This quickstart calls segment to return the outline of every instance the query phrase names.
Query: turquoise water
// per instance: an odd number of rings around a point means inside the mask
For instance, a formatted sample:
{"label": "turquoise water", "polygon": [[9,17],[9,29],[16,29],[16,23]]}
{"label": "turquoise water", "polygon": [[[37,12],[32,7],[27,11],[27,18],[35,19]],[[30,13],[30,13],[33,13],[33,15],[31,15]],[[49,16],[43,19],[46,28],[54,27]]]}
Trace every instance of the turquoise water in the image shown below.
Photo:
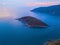
{"label": "turquoise water", "polygon": [[[0,45],[43,45],[46,41],[51,40],[60,39],[60,16],[56,15],[55,16],[53,15],[43,14],[39,13],[41,14],[37,13],[34,13],[30,11],[32,9],[29,7],[8,7],[9,11],[9,12],[14,14],[13,17],[4,18],[0,18]],[[14,19],[22,17],[24,16],[32,16],[37,18],[41,20],[47,24],[48,24],[48,27],[46,28],[30,28],[26,26],[21,22],[17,20]],[[12,15],[11,14],[11,16],[12,16]]]}

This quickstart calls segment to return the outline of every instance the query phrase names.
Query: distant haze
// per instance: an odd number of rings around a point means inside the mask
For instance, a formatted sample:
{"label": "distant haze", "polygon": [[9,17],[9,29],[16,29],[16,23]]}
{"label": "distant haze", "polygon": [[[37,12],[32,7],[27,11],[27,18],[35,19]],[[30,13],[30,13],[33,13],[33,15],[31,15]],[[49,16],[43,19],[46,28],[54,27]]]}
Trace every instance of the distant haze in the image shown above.
{"label": "distant haze", "polygon": [[44,5],[42,6],[46,5],[50,5],[54,4],[52,5],[56,4],[60,4],[60,0],[2,0],[4,1],[0,0],[0,5],[3,3],[7,3],[5,4],[11,6],[9,5],[17,6],[32,6],[39,5],[37,6],[42,5]]}

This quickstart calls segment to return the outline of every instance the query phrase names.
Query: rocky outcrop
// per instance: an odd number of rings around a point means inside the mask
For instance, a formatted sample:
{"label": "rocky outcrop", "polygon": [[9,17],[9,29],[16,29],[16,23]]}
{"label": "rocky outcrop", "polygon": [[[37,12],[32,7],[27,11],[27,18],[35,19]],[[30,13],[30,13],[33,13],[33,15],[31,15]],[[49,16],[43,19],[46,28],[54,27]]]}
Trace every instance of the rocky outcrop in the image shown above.
{"label": "rocky outcrop", "polygon": [[57,40],[49,41],[48,40],[45,44],[44,42],[44,45],[60,45],[60,39]]}
{"label": "rocky outcrop", "polygon": [[21,21],[26,25],[30,27],[47,27],[48,25],[40,20],[34,17],[30,16],[26,16],[24,17],[16,19],[20,21]]}

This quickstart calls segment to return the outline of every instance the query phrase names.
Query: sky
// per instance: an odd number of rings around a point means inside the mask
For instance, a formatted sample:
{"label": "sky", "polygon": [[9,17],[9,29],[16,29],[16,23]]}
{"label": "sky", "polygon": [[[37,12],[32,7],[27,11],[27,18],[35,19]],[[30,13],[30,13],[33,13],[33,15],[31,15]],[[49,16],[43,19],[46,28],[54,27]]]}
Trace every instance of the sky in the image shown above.
{"label": "sky", "polygon": [[30,5],[31,6],[30,4],[32,4],[32,6],[37,5],[41,5],[42,2],[44,6],[44,3],[46,6],[46,2],[49,6],[50,5],[52,1],[52,4],[60,4],[60,0],[0,0],[0,4],[6,3],[6,5],[11,5],[20,6],[24,6],[28,5],[26,6]]}
{"label": "sky", "polygon": [[[14,7],[18,7],[19,6],[20,7],[21,6],[22,7],[22,6],[26,6],[26,7],[28,6],[28,7],[32,7],[32,6],[49,6],[49,5],[56,5],[56,4],[60,4],[60,0],[0,0],[0,18],[10,17],[10,14],[8,8],[6,6],[8,6],[10,9],[12,7],[14,8]],[[12,14],[11,15],[12,15]],[[11,17],[12,17],[12,16]]]}
{"label": "sky", "polygon": [[46,6],[53,5],[60,4],[60,0],[0,0],[0,7],[4,6],[2,7],[7,6],[12,7],[25,6],[29,6],[27,7],[31,6],[29,7],[36,6]]}

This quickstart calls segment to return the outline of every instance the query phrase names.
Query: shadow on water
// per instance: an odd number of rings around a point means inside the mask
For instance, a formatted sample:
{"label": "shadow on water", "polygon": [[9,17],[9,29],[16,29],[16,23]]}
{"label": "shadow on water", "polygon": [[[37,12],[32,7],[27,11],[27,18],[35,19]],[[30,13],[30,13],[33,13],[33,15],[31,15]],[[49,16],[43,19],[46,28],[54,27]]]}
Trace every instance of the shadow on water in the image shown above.
{"label": "shadow on water", "polygon": [[28,27],[31,29],[45,29],[49,27],[47,27]]}
{"label": "shadow on water", "polygon": [[[57,17],[60,17],[60,14],[50,14],[50,13],[33,12],[33,13],[36,13],[36,14],[45,14],[45,15],[50,15],[50,16],[57,16]],[[31,11],[32,12],[32,11]]]}

